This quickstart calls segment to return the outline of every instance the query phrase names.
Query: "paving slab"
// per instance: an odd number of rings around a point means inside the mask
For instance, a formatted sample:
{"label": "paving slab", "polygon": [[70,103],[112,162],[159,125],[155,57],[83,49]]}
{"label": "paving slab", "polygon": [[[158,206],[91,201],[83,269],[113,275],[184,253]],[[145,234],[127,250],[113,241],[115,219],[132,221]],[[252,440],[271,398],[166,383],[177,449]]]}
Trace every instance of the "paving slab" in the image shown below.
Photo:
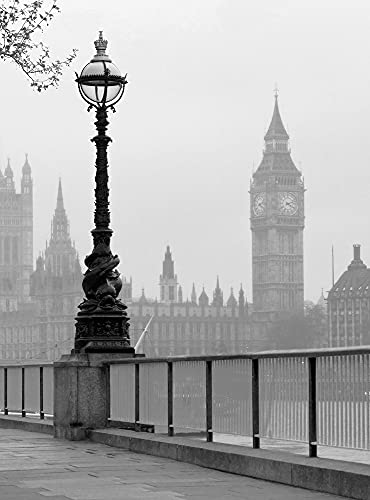
{"label": "paving slab", "polygon": [[121,449],[115,450],[103,444],[87,442],[72,442],[54,439],[48,435],[11,429],[1,429],[0,440],[0,500],[134,500],[205,500],[211,498],[215,500],[243,499],[250,500],[339,500],[344,498],[226,473],[158,457],[144,455]]}

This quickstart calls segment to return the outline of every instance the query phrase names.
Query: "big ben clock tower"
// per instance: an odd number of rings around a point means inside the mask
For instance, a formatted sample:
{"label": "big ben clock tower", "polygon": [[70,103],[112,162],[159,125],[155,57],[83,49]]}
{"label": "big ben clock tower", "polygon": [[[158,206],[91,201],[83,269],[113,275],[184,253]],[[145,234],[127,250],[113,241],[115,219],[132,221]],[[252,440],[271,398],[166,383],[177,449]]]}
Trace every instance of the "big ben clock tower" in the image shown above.
{"label": "big ben clock tower", "polygon": [[292,160],[289,147],[289,137],[281,118],[278,105],[278,96],[275,92],[275,103],[271,123],[264,138],[265,144],[262,161],[252,177],[250,188],[250,217],[252,236],[252,264],[254,317],[256,321],[272,321],[284,313],[303,312],[304,298],[303,255],[304,205],[304,184],[301,173]]}

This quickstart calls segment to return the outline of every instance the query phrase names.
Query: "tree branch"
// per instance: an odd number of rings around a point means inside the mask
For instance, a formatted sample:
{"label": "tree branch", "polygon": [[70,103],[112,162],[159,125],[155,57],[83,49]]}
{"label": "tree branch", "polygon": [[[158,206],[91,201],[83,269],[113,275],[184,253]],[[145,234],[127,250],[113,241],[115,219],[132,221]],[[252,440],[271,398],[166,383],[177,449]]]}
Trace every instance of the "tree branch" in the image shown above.
{"label": "tree branch", "polygon": [[44,90],[51,86],[58,86],[63,68],[70,65],[76,56],[77,50],[75,49],[63,60],[52,60],[50,56],[50,49],[41,41],[37,42],[33,39],[39,32],[43,32],[44,27],[49,25],[54,16],[54,11],[59,13],[60,9],[56,0],[48,0],[52,2],[47,9],[44,8],[45,0],[37,0],[29,1],[13,0],[9,2],[1,1],[0,6],[0,29],[2,33],[2,47],[0,47],[0,59],[9,59],[18,66],[31,82],[31,86],[39,91]]}

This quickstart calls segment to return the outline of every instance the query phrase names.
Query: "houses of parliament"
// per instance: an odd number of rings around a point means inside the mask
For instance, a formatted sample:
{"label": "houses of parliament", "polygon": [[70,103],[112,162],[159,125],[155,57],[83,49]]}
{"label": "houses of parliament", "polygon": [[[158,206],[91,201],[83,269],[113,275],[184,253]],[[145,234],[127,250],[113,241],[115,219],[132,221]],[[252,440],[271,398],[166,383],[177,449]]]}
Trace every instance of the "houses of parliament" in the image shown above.
{"label": "houses of parliament", "polygon": [[[175,271],[175,263],[169,245],[165,250],[159,282],[159,300],[146,297],[143,289],[140,297],[135,299],[132,293],[132,279],[123,278],[122,298],[129,308],[131,342],[134,347],[141,333],[150,322],[142,347],[146,356],[155,356],[238,353],[271,348],[272,324],[283,315],[304,312],[303,239],[305,216],[304,198],[305,190],[302,174],[295,165],[290,153],[289,138],[281,117],[276,94],[272,118],[264,138],[265,145],[261,161],[250,180],[250,227],[252,235],[252,303],[248,303],[243,288],[224,294],[219,279],[215,277],[215,287],[210,297],[203,288],[198,295],[194,283],[190,299],[184,300],[182,289]],[[62,184],[59,180],[50,236],[45,249],[38,255],[34,266],[33,247],[33,181],[30,163],[26,157],[22,170],[20,193],[15,187],[10,161],[0,176],[0,358],[9,360],[26,359],[58,359],[62,354],[70,352],[73,345],[77,307],[82,300],[82,272],[77,251],[71,239],[69,223],[63,200]],[[241,268],[241,283],[249,271]]]}
{"label": "houses of parliament", "polygon": [[[51,233],[45,249],[37,257],[34,270],[32,241],[33,237],[33,182],[30,164],[27,157],[22,169],[21,192],[17,193],[13,178],[13,172],[9,162],[4,172],[0,174],[0,359],[11,360],[26,360],[37,359],[54,360],[71,351],[74,342],[75,320],[78,305],[82,300],[82,272],[77,251],[71,240],[69,222],[64,205],[61,179],[58,186],[55,211],[52,217]],[[208,297],[204,287],[198,297],[194,283],[190,300],[184,300],[181,286],[178,282],[170,247],[165,252],[160,278],[159,301],[147,298],[143,289],[140,298],[134,299],[132,293],[132,279],[123,278],[122,298],[128,306],[131,339],[134,346],[150,319],[150,329],[143,342],[142,349],[148,356],[162,356],[186,354],[233,353],[246,351],[249,325],[248,303],[242,287],[236,293],[231,289],[229,296],[225,299],[217,276],[213,297]]]}

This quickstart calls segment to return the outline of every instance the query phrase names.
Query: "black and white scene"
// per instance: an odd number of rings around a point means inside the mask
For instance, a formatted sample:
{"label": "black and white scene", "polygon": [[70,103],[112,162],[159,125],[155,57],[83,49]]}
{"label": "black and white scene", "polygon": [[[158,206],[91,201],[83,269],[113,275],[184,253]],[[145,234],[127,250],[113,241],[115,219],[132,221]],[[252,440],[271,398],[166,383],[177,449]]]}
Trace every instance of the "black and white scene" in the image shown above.
{"label": "black and white scene", "polygon": [[370,236],[368,211],[370,179],[370,3],[365,0],[156,0],[0,0],[0,59],[2,100],[0,127],[0,500],[311,500],[370,499]]}

